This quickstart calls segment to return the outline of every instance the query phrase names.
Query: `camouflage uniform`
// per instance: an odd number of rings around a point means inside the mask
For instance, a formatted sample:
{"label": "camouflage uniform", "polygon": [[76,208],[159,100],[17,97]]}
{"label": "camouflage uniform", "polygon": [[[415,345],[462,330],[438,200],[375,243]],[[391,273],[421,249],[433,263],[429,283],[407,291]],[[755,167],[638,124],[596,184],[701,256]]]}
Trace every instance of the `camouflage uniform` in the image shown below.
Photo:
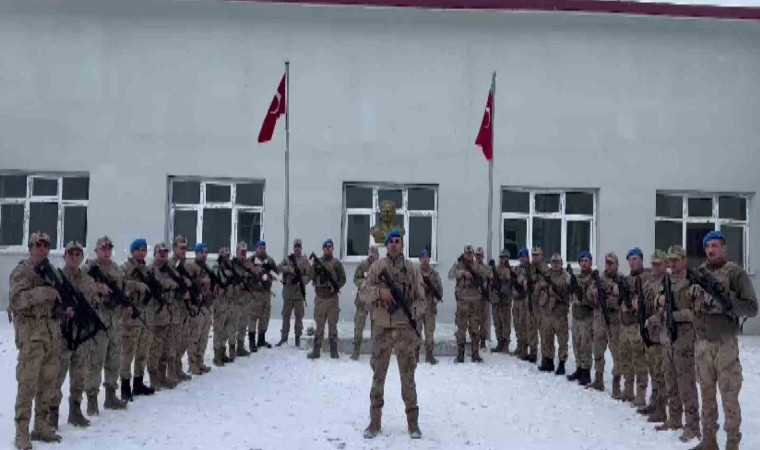
{"label": "camouflage uniform", "polygon": [[[35,406],[35,420],[33,437],[57,442],[61,438],[53,432],[46,421],[54,391],[59,368],[61,332],[59,323],[55,315],[55,309],[59,301],[58,293],[43,280],[35,271],[35,266],[41,262],[43,258],[32,256],[27,260],[21,263],[10,274],[10,306],[14,319],[15,343],[19,352],[17,361],[16,378],[18,385],[15,407],[16,445],[20,448],[32,448],[29,439],[29,425],[31,421],[32,401]],[[33,233],[30,239],[30,246],[42,241],[50,242],[46,234]]]}
{"label": "camouflage uniform", "polygon": [[[528,325],[527,320],[529,316],[528,311],[527,289],[522,293],[515,289],[513,291],[512,314],[516,337],[516,347],[514,354],[522,358],[527,358],[529,353],[528,338]],[[516,278],[516,283],[524,287],[526,283],[527,264],[520,264],[514,270]]]}
{"label": "camouflage uniform", "polygon": [[422,264],[419,268],[423,281],[425,299],[425,303],[418,303],[418,307],[423,309],[419,311],[418,332],[422,333],[424,327],[426,362],[433,363],[437,362],[434,357],[434,352],[435,346],[434,335],[436,326],[437,308],[438,299],[435,297],[435,293],[430,289],[424,281],[426,278],[434,290],[442,294],[443,292],[441,279],[439,273],[431,266],[423,267]]}
{"label": "camouflage uniform", "polygon": [[569,297],[570,293],[568,276],[561,268],[557,271],[550,269],[548,274],[552,285],[547,287],[548,295],[542,296],[539,302],[539,306],[543,323],[541,327],[541,349],[544,371],[554,371],[555,343],[555,337],[557,342],[559,365],[562,369],[559,374],[563,374],[565,362],[568,356],[568,346],[569,334],[568,325]]}
{"label": "camouflage uniform", "polygon": [[[453,264],[448,273],[449,279],[456,280],[457,304],[455,319],[457,330],[455,335],[458,349],[457,361],[463,362],[467,331],[469,330],[471,345],[471,357],[474,362],[482,361],[479,354],[479,344],[482,332],[481,328],[482,322],[482,304],[485,300],[479,286],[477,286],[474,279],[468,279],[466,274],[470,273],[467,268],[468,266],[464,261],[465,256],[463,255]],[[469,266],[471,271],[485,283],[491,276],[490,270],[486,270],[487,266],[477,264],[473,261]]]}
{"label": "camouflage uniform", "polygon": [[[532,286],[532,293],[531,302],[523,309],[524,321],[526,328],[526,344],[529,349],[528,355],[524,359],[535,364],[537,360],[537,356],[539,345],[539,337],[542,331],[540,326],[544,325],[544,314],[547,312],[542,308],[542,304],[548,304],[548,285],[543,277],[548,273],[548,266],[543,263],[536,263],[532,262],[527,266],[529,273],[529,279]],[[536,254],[536,248],[532,251]]]}
{"label": "camouflage uniform", "polygon": [[188,354],[188,358],[189,372],[193,375],[201,375],[210,371],[210,367],[204,364],[204,358],[213,316],[213,295],[210,288],[210,279],[204,268],[205,262],[201,263],[197,259],[193,261],[186,261],[185,264],[186,271],[190,274],[192,282],[201,294],[201,298],[202,306],[199,311],[196,307],[193,307],[197,313],[189,319]]}
{"label": "camouflage uniform", "polygon": [[590,375],[592,359],[593,340],[595,313],[598,303],[598,297],[596,293],[594,280],[590,272],[582,272],[577,275],[578,291],[571,293],[574,297],[572,305],[572,332],[573,348],[576,364],[576,371],[567,378],[571,381],[576,381],[582,385],[590,384]]}
{"label": "camouflage uniform", "polygon": [[122,270],[126,275],[126,280],[131,283],[135,283],[131,297],[132,303],[138,307],[139,313],[145,323],[136,318],[132,318],[132,314],[124,314],[124,327],[122,348],[121,375],[122,390],[129,385],[132,377],[132,364],[134,360],[135,392],[139,392],[146,369],[152,338],[151,334],[153,309],[146,301],[149,287],[140,281],[135,271],[139,271],[147,278],[147,269],[145,261],[137,261],[130,256],[122,266]]}
{"label": "camouflage uniform", "polygon": [[[191,322],[191,311],[195,314],[197,306],[191,304],[191,300],[182,298],[176,290],[177,297],[177,301],[172,304],[172,313],[173,321],[170,333],[170,338],[174,343],[174,355],[167,355],[167,364],[170,371],[173,370],[179,382],[191,379],[191,377],[183,371],[182,360],[188,350],[192,326],[198,322]],[[176,276],[181,276],[177,268],[181,265],[186,268],[186,258],[179,258],[175,252],[171,257],[169,263]],[[190,286],[194,281],[182,275],[185,285]],[[175,247],[178,243],[178,239],[175,239]]]}
{"label": "camouflage uniform", "polygon": [[[236,343],[236,356],[249,356],[245,349],[245,340],[249,322],[252,315],[254,299],[251,283],[251,275],[249,272],[253,270],[253,263],[247,259],[240,259],[236,257],[233,260],[232,266],[242,281],[237,287],[237,295],[232,309],[237,315],[237,323],[234,334]],[[249,348],[252,353],[257,351],[255,339],[255,329],[248,330],[249,334]],[[238,249],[246,248],[244,243],[238,244]]]}
{"label": "camouflage uniform", "polygon": [[419,344],[419,338],[401,309],[392,312],[380,304],[380,288],[389,288],[380,275],[388,276],[405,297],[411,311],[419,311],[418,304],[426,301],[420,271],[408,260],[401,255],[394,258],[389,255],[372,265],[360,292],[360,300],[372,307],[373,323],[372,351],[371,366],[373,370],[373,380],[370,395],[370,424],[365,433],[365,437],[374,437],[381,428],[381,419],[384,402],[384,385],[392,351],[396,353],[401,381],[401,393],[405,406],[409,433],[419,433],[418,420],[419,415],[415,379],[416,361],[415,352]]}
{"label": "camouflage uniform", "polygon": [[[660,339],[662,328],[661,310],[658,303],[659,293],[661,289],[664,275],[652,275],[645,287],[646,307],[647,316],[646,326],[652,345],[646,348],[646,354],[652,386],[649,413],[651,422],[664,422],[667,417],[666,413],[667,399],[662,360],[663,356],[663,343],[668,341]],[[656,255],[657,259],[665,260],[664,253]]]}
{"label": "camouflage uniform", "polygon": [[[497,292],[495,288],[495,284],[492,283],[491,301],[492,305],[492,314],[497,342],[497,347],[491,351],[508,353],[511,340],[512,316],[512,285],[514,282],[508,265],[500,263],[497,267],[497,272],[500,282],[501,290]],[[508,251],[505,256],[509,258]]]}
{"label": "camouflage uniform", "polygon": [[[648,275],[642,272],[632,273],[625,278],[627,284],[630,288],[630,300],[621,302],[619,315],[620,321],[620,335],[619,350],[620,368],[625,380],[623,392],[618,398],[624,401],[629,401],[638,407],[644,406],[646,402],[646,395],[648,384],[648,375],[646,363],[645,348],[641,335],[638,318],[637,310],[633,309],[633,302],[636,295],[636,286],[641,282],[644,286],[648,281]],[[636,387],[636,392],[634,395],[634,379]]]}
{"label": "camouflage uniform", "polygon": [[[702,399],[702,421],[704,440],[714,440],[718,427],[718,406],[716,400],[716,386],[720,391],[725,421],[724,428],[728,437],[726,450],[738,449],[741,438],[740,426],[742,421],[739,395],[743,381],[742,368],[739,358],[738,341],[739,324],[738,319],[729,319],[721,313],[721,307],[707,308],[711,300],[708,295],[704,302],[700,302],[696,310],[695,324],[696,330],[696,360]],[[730,298],[733,315],[755,317],[758,311],[758,301],[752,284],[745,270],[733,262],[720,261],[706,262],[700,268],[710,273],[722,283],[726,293]]]}
{"label": "camouflage uniform", "polygon": [[338,358],[337,345],[338,334],[337,325],[340,312],[338,294],[327,279],[330,275],[337,283],[339,288],[343,287],[347,281],[343,266],[339,260],[332,256],[318,259],[330,274],[321,274],[316,273],[316,263],[312,264],[308,278],[313,279],[316,295],[314,313],[314,319],[316,323],[316,334],[314,340],[314,348],[309,357],[315,358],[319,357],[324,336],[325,323],[328,322],[328,336],[332,358]]}
{"label": "camouflage uniform", "polygon": [[300,346],[300,338],[302,334],[306,300],[305,296],[301,291],[301,285],[295,274],[292,261],[294,260],[301,277],[301,282],[305,287],[309,282],[309,261],[307,257],[303,255],[297,257],[292,253],[288,258],[284,258],[278,267],[279,271],[283,274],[283,287],[282,291],[283,301],[282,318],[281,343],[287,342],[290,329],[290,325],[291,315],[295,314],[295,325],[294,329],[297,346]]}
{"label": "camouflage uniform", "polygon": [[[353,281],[357,289],[355,301],[356,312],[354,318],[354,347],[352,359],[358,359],[361,349],[363,334],[367,317],[370,312],[370,307],[364,304],[359,297],[359,291],[372,263],[369,257],[363,261],[357,267],[354,273]],[[370,330],[372,330],[371,318],[370,320]]]}
{"label": "camouflage uniform", "polygon": [[[234,321],[235,314],[233,307],[235,296],[235,286],[234,286],[232,269],[224,264],[220,261],[214,269],[217,276],[226,287],[220,292],[216,296],[214,300],[213,317],[213,332],[214,365],[221,366],[233,360],[234,354],[227,355],[227,348],[228,342],[233,347],[235,340],[230,338],[236,324]],[[223,247],[219,249],[219,254],[229,256],[229,249]]]}
{"label": "camouflage uniform", "polygon": [[[271,288],[273,283],[272,276],[265,268],[259,283],[255,284],[253,292],[253,304],[248,328],[250,337],[250,333],[257,332],[258,336],[257,347],[272,347],[266,342],[265,337],[271,317],[271,301],[272,295]],[[273,268],[276,274],[276,262],[270,257],[266,255],[262,258],[255,256],[252,262],[255,267],[267,266]]]}
{"label": "camouflage uniform", "polygon": [[[600,278],[609,312],[610,324],[608,328],[597,300],[595,307],[593,329],[593,353],[595,377],[592,387],[598,390],[604,390],[604,381],[605,355],[608,345],[613,359],[613,396],[620,391],[620,372],[618,350],[619,346],[620,324],[618,300],[619,294],[619,289],[615,280],[606,273],[601,273]],[[618,273],[614,277],[621,277]],[[608,260],[612,255],[607,255]],[[613,255],[615,262],[617,257]]]}
{"label": "camouflage uniform", "polygon": [[[162,306],[159,301],[154,299],[149,302],[153,318],[151,331],[152,339],[148,360],[148,370],[152,388],[159,390],[165,388],[173,389],[179,381],[176,376],[173,367],[177,344],[176,337],[177,319],[173,316],[183,300],[179,298],[177,285],[167,273],[169,269],[169,262],[163,263],[155,260],[149,268],[150,275],[161,285],[161,295],[166,304]],[[154,248],[154,254],[168,249],[164,243],[157,243]]]}

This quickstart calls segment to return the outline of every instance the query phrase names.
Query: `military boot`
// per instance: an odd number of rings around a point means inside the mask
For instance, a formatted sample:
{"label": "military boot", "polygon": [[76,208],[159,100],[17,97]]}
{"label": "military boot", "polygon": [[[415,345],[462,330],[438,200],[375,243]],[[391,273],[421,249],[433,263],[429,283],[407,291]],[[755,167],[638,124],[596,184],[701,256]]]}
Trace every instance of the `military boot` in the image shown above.
{"label": "military boot", "polygon": [[319,359],[321,355],[321,351],[322,341],[320,338],[315,338],[313,342],[313,347],[312,352],[307,355],[307,358],[312,359]]}
{"label": "military boot", "polygon": [[726,443],[726,445],[725,449],[728,450],[739,450],[739,446],[741,439],[741,433],[740,435],[737,439],[737,437],[729,437]]}
{"label": "military boot", "polygon": [[[256,353],[258,350],[256,339],[256,333],[254,332],[248,332],[249,349],[250,353]],[[239,341],[238,343],[238,347],[241,347],[241,342]]]}
{"label": "military boot", "polygon": [[203,354],[199,353],[197,358],[198,364],[200,369],[203,374],[211,372],[211,367],[207,366],[205,363]]}
{"label": "military boot", "polygon": [[234,362],[236,355],[236,346],[234,342],[228,344],[228,355],[225,355],[226,358],[225,363],[230,363]]}
{"label": "military boot", "polygon": [[149,376],[151,380],[151,385],[153,390],[156,392],[166,389],[166,385],[161,382],[161,379],[156,371],[149,371]]}
{"label": "military boot", "polygon": [[88,393],[87,396],[87,412],[86,410],[87,415],[91,417],[99,415],[99,410],[98,405],[97,394],[92,395]]}
{"label": "military boot", "polygon": [[649,405],[644,406],[637,409],[637,413],[643,415],[647,416],[653,413],[654,409],[654,405],[653,404],[649,404]]}
{"label": "military boot", "polygon": [[472,362],[476,363],[480,363],[484,362],[479,353],[479,349],[477,345],[472,345],[471,352],[471,358]]}
{"label": "military boot", "polygon": [[667,420],[666,409],[664,405],[660,406],[661,405],[655,405],[652,411],[647,418],[647,422],[652,423],[663,423]]}
{"label": "military boot", "polygon": [[105,387],[106,395],[104,406],[105,409],[114,410],[119,410],[126,409],[127,405],[127,400],[116,398],[116,392],[115,388]]}
{"label": "military boot", "polygon": [[259,332],[258,335],[258,341],[257,346],[259,347],[272,348],[272,345],[265,340],[265,332]]}
{"label": "military boot", "polygon": [[434,365],[438,363],[438,361],[434,356],[434,352],[433,348],[428,347],[427,349],[426,347],[426,362],[432,364],[430,365]]}
{"label": "military boot", "polygon": [[561,359],[558,363],[558,366],[555,372],[555,375],[560,376],[565,374],[566,373],[565,368],[565,361],[561,361]]}
{"label": "military boot", "polygon": [[[603,372],[596,372],[595,377],[593,383],[587,386],[587,388],[590,388],[599,391],[604,391],[604,379],[603,381],[604,376]],[[590,368],[589,371],[590,373]]]}
{"label": "military boot", "polygon": [[621,382],[621,376],[617,376],[613,375],[612,388],[612,398],[618,400],[622,400],[624,399],[620,384]]}
{"label": "military boot", "polygon": [[337,339],[331,339],[329,340],[330,352],[330,357],[333,359],[338,359],[339,355],[337,345]]}
{"label": "military boot", "polygon": [[486,349],[486,343],[485,338],[482,338],[480,341],[479,349]]}
{"label": "military boot", "polygon": [[490,349],[490,352],[493,353],[501,353],[503,350],[503,340],[501,339],[497,339],[497,346]]}
{"label": "military boot", "polygon": [[174,368],[175,373],[180,382],[186,381],[190,381],[193,377],[187,373],[183,371],[181,359],[175,359],[173,365],[171,364],[168,366]]}
{"label": "military boot", "polygon": [[374,439],[379,433],[381,429],[381,415],[382,413],[380,408],[375,408],[371,407],[370,414],[371,418],[370,423],[364,431],[363,436],[366,439]]}
{"label": "military boot", "polygon": [[135,375],[133,385],[133,395],[140,396],[147,396],[155,394],[155,390],[151,387],[145,385],[142,376],[138,377]]}
{"label": "military boot", "polygon": [[[251,353],[245,349],[244,341],[242,340],[238,340],[237,342],[236,351],[235,355],[239,357],[248,357]],[[255,348],[255,345],[254,347],[251,348]]]}
{"label": "military boot", "polygon": [[420,439],[422,436],[418,423],[418,415],[419,415],[418,411],[407,413],[408,431],[411,439]]}
{"label": "military boot", "polygon": [[685,429],[681,436],[679,438],[680,441],[685,443],[690,441],[694,439],[701,439],[701,434],[699,430],[687,429]]}
{"label": "military boot", "polygon": [[635,398],[634,391],[634,381],[633,377],[626,377],[625,379],[624,388],[621,396],[621,400],[625,402],[633,402]]}
{"label": "military boot", "polygon": [[59,407],[51,407],[51,408],[48,413],[47,417],[48,425],[54,430],[58,430],[59,428],[58,424],[59,418]]}
{"label": "military boot", "polygon": [[541,364],[538,369],[539,371],[544,372],[551,372],[555,370],[553,358],[542,358],[542,360]]}
{"label": "military boot", "polygon": [[458,345],[457,351],[457,355],[454,361],[454,363],[464,363],[464,356],[465,352],[464,345]]}
{"label": "military boot", "polygon": [[354,360],[358,360],[360,356],[361,343],[357,341],[354,341],[354,348],[351,356],[350,359]]}
{"label": "military boot", "polygon": [[636,393],[635,398],[634,398],[632,403],[634,406],[641,407],[645,407],[646,403],[646,388],[642,389],[641,387],[638,387]]}
{"label": "military boot", "polygon": [[162,379],[165,386],[169,389],[174,389],[179,385],[180,381],[176,376],[173,370],[169,370],[165,365],[164,368],[161,373],[162,373],[163,377]]}
{"label": "military boot", "polygon": [[282,335],[280,341],[274,346],[278,347],[282,347],[280,346],[287,344],[288,339],[287,335]]}
{"label": "military boot", "polygon": [[30,450],[33,448],[32,444],[30,440],[29,431],[29,423],[24,421],[16,422],[16,430],[15,439],[14,443],[16,448],[20,450]]}
{"label": "military boot", "polygon": [[591,383],[591,379],[590,370],[592,369],[583,369],[580,377],[578,380],[579,385],[583,386],[587,386]]}
{"label": "military boot", "polygon": [[537,352],[534,350],[532,350],[530,354],[528,356],[526,360],[527,361],[533,364],[535,364],[537,361]]}
{"label": "military boot", "polygon": [[664,423],[655,427],[655,431],[659,431],[678,430],[683,428],[681,421],[680,414],[679,414],[677,419],[672,416]]}
{"label": "military boot", "polygon": [[48,423],[46,416],[38,415],[35,416],[34,430],[31,433],[30,437],[32,441],[51,442],[61,442],[62,437],[55,432]]}
{"label": "military boot", "polygon": [[576,381],[578,381],[581,375],[582,369],[578,366],[577,365],[575,371],[571,374],[566,376],[567,380],[571,382]]}
{"label": "military boot", "polygon": [[300,348],[301,344],[301,337],[300,335],[296,335],[295,338],[295,344],[296,348]]}
{"label": "military boot", "polygon": [[74,426],[79,427],[86,427],[90,426],[90,421],[85,418],[81,411],[81,406],[80,401],[69,399],[69,406],[68,423]]}
{"label": "military boot", "polygon": [[223,349],[219,348],[218,349],[214,349],[214,357],[212,361],[212,364],[218,367],[222,367],[224,366],[223,353]]}
{"label": "military boot", "polygon": [[121,379],[121,398],[126,402],[133,401],[133,395],[131,385],[131,379]]}
{"label": "military boot", "polygon": [[[698,444],[690,450],[719,450],[719,448],[716,437],[714,434],[709,436],[705,435],[699,444]],[[731,448],[729,445],[732,442],[728,441],[726,446],[726,450],[732,449]],[[733,448],[734,449],[738,449],[738,441]]]}

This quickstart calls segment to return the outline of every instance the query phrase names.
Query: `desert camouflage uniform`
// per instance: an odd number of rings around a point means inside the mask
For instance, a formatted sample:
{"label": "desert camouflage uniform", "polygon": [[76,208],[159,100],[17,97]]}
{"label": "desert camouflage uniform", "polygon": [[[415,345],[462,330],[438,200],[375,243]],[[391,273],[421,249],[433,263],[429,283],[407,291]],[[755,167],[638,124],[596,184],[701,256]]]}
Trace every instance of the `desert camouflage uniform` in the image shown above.
{"label": "desert camouflage uniform", "polygon": [[513,290],[512,286],[513,282],[509,267],[505,264],[500,263],[497,267],[497,273],[500,280],[501,289],[498,293],[493,282],[492,285],[491,299],[492,307],[492,315],[497,343],[497,347],[491,351],[508,353],[511,340],[512,318],[512,296]]}
{"label": "desert camouflage uniform", "polygon": [[536,362],[539,346],[539,337],[543,334],[541,328],[545,324],[544,315],[547,312],[542,308],[542,304],[548,304],[548,286],[543,275],[548,274],[549,268],[545,263],[532,263],[527,266],[530,274],[529,279],[532,286],[532,296],[531,301],[523,310],[523,314],[526,314],[524,321],[526,325],[526,343],[529,348],[527,360],[532,362]]}
{"label": "desert camouflage uniform", "polygon": [[[528,309],[527,289],[522,293],[516,289],[513,289],[512,315],[516,337],[516,347],[514,354],[522,358],[527,358],[529,353],[528,336],[528,325],[527,320],[529,316]],[[519,264],[514,270],[516,277],[516,283],[522,286],[526,286],[526,272],[529,264]]]}
{"label": "desert camouflage uniform", "polygon": [[200,300],[202,305],[198,310],[196,306],[192,306],[196,312],[195,316],[189,318],[188,357],[189,372],[194,375],[201,375],[210,371],[210,368],[203,363],[213,316],[213,297],[210,286],[210,278],[206,272],[200,262],[194,260],[185,262],[185,267],[187,271],[191,276],[191,280],[201,294]]}
{"label": "desert camouflage uniform", "polygon": [[251,276],[249,271],[253,271],[253,263],[247,259],[240,259],[236,257],[233,259],[232,266],[240,278],[241,282],[237,285],[236,290],[237,294],[232,309],[237,316],[237,322],[234,334],[236,345],[236,356],[247,356],[245,349],[245,341],[247,329],[249,333],[249,348],[252,353],[257,351],[255,340],[255,328],[248,330],[250,319],[253,314],[254,297],[251,285]]}
{"label": "desert camouflage uniform", "polygon": [[179,381],[174,370],[174,361],[177,351],[176,331],[178,327],[178,319],[174,317],[176,310],[180,307],[184,308],[183,302],[178,293],[178,287],[167,272],[170,268],[170,262],[160,263],[156,259],[149,268],[150,273],[162,287],[161,295],[166,304],[162,306],[159,301],[154,299],[149,302],[153,317],[151,333],[152,339],[148,360],[148,369],[151,385],[154,389],[174,388]]}
{"label": "desert camouflage uniform", "polygon": [[[613,359],[613,395],[620,391],[620,372],[618,350],[619,346],[620,324],[618,300],[619,290],[617,283],[607,273],[601,273],[600,278],[609,312],[610,325],[607,327],[598,299],[595,305],[593,328],[593,353],[595,376],[593,387],[599,390],[604,390],[604,382],[605,355],[608,345]],[[619,274],[614,274],[619,278]]]}
{"label": "desert camouflage uniform", "polygon": [[558,345],[558,359],[563,367],[568,355],[568,348],[569,334],[568,325],[569,297],[570,293],[568,275],[560,269],[556,271],[549,269],[548,274],[553,286],[547,286],[548,295],[540,297],[539,305],[543,322],[541,328],[541,349],[542,357],[553,360],[555,356],[555,337]]}
{"label": "desert camouflage uniform", "polygon": [[234,331],[235,324],[235,312],[233,311],[236,287],[234,286],[232,268],[225,267],[221,262],[213,269],[217,276],[226,287],[221,290],[214,300],[213,317],[213,336],[214,364],[219,366],[232,361],[235,355],[231,353],[227,355],[227,345],[234,346],[235,340],[231,337]]}
{"label": "desert camouflage uniform", "polygon": [[[360,300],[359,291],[372,263],[369,257],[362,261],[357,267],[354,273],[353,281],[357,289],[355,304],[356,309],[354,319],[354,353],[351,358],[357,359],[360,352],[363,339],[363,332],[365,327],[367,316],[369,315],[371,307],[370,307]],[[371,317],[370,319],[370,330],[372,330]]]}
{"label": "desert camouflage uniform", "polygon": [[129,382],[132,377],[132,365],[134,360],[134,377],[140,379],[144,376],[152,340],[151,332],[154,308],[145,301],[148,294],[148,287],[143,283],[135,272],[139,270],[147,278],[147,269],[145,261],[137,261],[130,256],[121,267],[126,276],[126,280],[136,284],[136,288],[132,289],[131,299],[133,304],[137,306],[140,314],[146,324],[136,318],[132,318],[132,314],[124,314],[124,323],[121,368],[121,377],[122,383]]}
{"label": "desert camouflage uniform", "polygon": [[278,267],[279,271],[283,274],[283,286],[282,293],[283,299],[281,341],[287,342],[290,328],[291,315],[295,315],[294,333],[297,341],[300,345],[300,337],[303,331],[303,320],[305,312],[305,306],[306,300],[305,296],[301,291],[300,283],[295,274],[292,263],[291,256],[294,260],[300,274],[304,288],[310,282],[309,277],[309,261],[307,257],[303,255],[297,257],[292,253],[288,258],[284,258]]}
{"label": "desert camouflage uniform", "polygon": [[[325,322],[328,324],[328,335],[331,351],[331,356],[336,357],[338,333],[337,326],[340,311],[338,293],[334,291],[327,274],[322,276],[316,273],[316,264],[312,264],[309,273],[309,278],[313,280],[316,294],[314,312],[314,319],[316,323],[316,334],[314,340],[314,355],[318,357],[324,337]],[[337,283],[339,288],[343,287],[347,281],[345,271],[340,261],[333,256],[327,257],[319,257],[322,264]]]}
{"label": "desert camouflage uniform", "polygon": [[424,342],[427,362],[432,362],[434,359],[435,342],[434,337],[436,325],[437,309],[438,300],[435,296],[434,292],[428,288],[423,279],[428,279],[432,287],[443,296],[442,283],[439,273],[429,264],[427,268],[420,266],[419,268],[423,281],[425,299],[425,303],[418,303],[418,307],[420,307],[418,325],[418,332],[422,333],[424,328]]}
{"label": "desert camouflage uniform", "polygon": [[[250,333],[257,332],[258,336],[258,347],[268,346],[265,341],[265,337],[271,317],[271,302],[272,294],[271,289],[273,282],[273,275],[265,269],[261,276],[261,282],[256,284],[253,291],[253,304],[248,329]],[[252,262],[255,267],[267,266],[274,269],[277,274],[276,263],[271,257],[265,255],[262,259],[256,255]]]}
{"label": "desert camouflage uniform", "polygon": [[[632,402],[637,407],[645,406],[648,383],[648,376],[646,363],[645,348],[641,335],[637,311],[633,309],[633,303],[638,294],[636,286],[640,283],[647,284],[649,275],[642,272],[632,273],[625,278],[626,282],[630,289],[630,300],[621,302],[619,315],[620,321],[619,361],[621,371],[624,377],[624,389],[618,399]],[[634,395],[634,383],[636,390]]]}
{"label": "desert camouflage uniform", "polygon": [[[453,264],[448,273],[449,279],[456,280],[457,304],[455,319],[457,330],[455,336],[459,354],[463,357],[467,331],[470,335],[472,356],[473,361],[479,360],[479,345],[482,332],[481,328],[482,322],[482,302],[486,301],[480,289],[482,287],[476,285],[475,278],[467,279],[465,274],[468,273],[467,266],[463,261],[464,255]],[[473,273],[486,283],[491,276],[490,270],[486,270],[487,266],[477,264],[473,261],[470,266]]]}
{"label": "desert camouflage uniform", "polygon": [[580,273],[576,276],[580,295],[576,292],[571,293],[574,299],[572,306],[572,332],[573,348],[576,364],[576,373],[568,377],[572,381],[578,380],[579,384],[588,384],[592,364],[593,340],[595,312],[598,302],[595,284],[590,271]]}
{"label": "desert camouflage uniform", "polygon": [[[171,359],[171,364],[167,363],[169,370],[173,370],[178,380],[181,381],[189,380],[190,376],[183,371],[182,360],[188,350],[191,332],[192,332],[191,311],[193,315],[197,309],[197,305],[192,305],[191,300],[185,299],[184,300],[177,290],[177,302],[172,304],[172,309],[173,321],[170,333],[170,339],[174,341],[174,346],[175,354],[171,358],[168,354],[167,357]],[[186,267],[186,258],[179,258],[175,252],[171,257],[169,261],[170,266],[175,270],[176,275],[180,275],[176,268],[181,264]],[[194,281],[183,276],[186,285],[190,285]]]}
{"label": "desert camouflage uniform", "polygon": [[652,275],[645,287],[646,307],[647,316],[646,326],[652,345],[645,349],[652,386],[650,401],[650,422],[666,421],[667,396],[662,361],[664,352],[663,347],[665,341],[661,341],[662,323],[661,311],[658,300],[664,277],[663,275],[656,276]]}

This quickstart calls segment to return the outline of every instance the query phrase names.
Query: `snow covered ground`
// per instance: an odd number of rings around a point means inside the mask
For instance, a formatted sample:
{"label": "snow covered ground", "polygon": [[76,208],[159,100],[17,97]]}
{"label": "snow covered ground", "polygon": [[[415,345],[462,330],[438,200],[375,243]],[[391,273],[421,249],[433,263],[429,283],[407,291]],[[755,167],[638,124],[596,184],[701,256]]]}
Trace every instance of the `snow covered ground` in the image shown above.
{"label": "snow covered ground", "polygon": [[[89,429],[76,429],[66,424],[67,411],[62,411],[62,444],[34,444],[39,449],[193,449],[353,449],[394,448],[433,449],[561,449],[565,450],[686,449],[690,445],[679,443],[677,432],[656,432],[632,408],[610,399],[609,394],[588,391],[552,375],[539,374],[535,367],[504,355],[485,355],[486,364],[454,365],[448,356],[437,366],[422,364],[416,372],[423,440],[413,442],[407,437],[397,366],[393,358],[387,381],[382,435],[370,442],[360,436],[367,423],[371,372],[366,354],[358,364],[344,355],[337,361],[326,358],[315,362],[305,359],[306,351],[290,347],[266,350],[181,385],[177,389],[137,400],[124,412],[102,411]],[[760,337],[741,337],[741,352],[745,381],[742,393],[744,449],[760,449]],[[11,325],[0,324],[0,363],[3,369],[0,379],[0,449],[12,448],[16,353]],[[269,330],[279,330],[280,322],[273,321]],[[725,439],[722,433],[718,436],[722,445]],[[69,387],[64,386],[65,399]]]}

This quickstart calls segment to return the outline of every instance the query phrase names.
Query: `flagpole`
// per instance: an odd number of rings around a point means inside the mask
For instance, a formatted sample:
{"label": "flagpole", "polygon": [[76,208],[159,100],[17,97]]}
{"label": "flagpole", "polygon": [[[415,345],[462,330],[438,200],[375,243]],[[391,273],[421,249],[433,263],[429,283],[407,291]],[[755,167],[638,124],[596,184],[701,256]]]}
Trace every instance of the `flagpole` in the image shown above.
{"label": "flagpole", "polygon": [[285,75],[286,79],[285,102],[285,159],[285,183],[284,214],[283,257],[287,257],[289,245],[289,121],[290,99],[289,83],[290,79],[289,74],[289,61],[285,61]]}
{"label": "flagpole", "polygon": [[490,126],[492,149],[492,155],[488,165],[489,170],[488,185],[488,205],[487,250],[487,257],[490,261],[492,253],[492,233],[493,211],[493,162],[495,155],[495,151],[493,151],[494,138],[495,114],[495,100],[496,72],[494,71],[492,75],[491,92],[492,103],[491,107],[490,116],[491,122]]}

